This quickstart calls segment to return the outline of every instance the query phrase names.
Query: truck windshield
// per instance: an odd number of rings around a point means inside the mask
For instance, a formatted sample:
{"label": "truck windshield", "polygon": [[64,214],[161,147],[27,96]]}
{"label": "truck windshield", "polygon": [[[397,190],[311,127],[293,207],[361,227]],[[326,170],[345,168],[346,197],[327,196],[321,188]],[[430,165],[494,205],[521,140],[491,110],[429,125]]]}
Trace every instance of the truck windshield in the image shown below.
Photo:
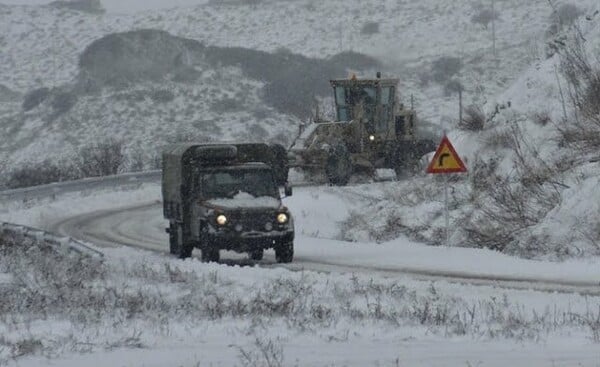
{"label": "truck windshield", "polygon": [[201,173],[201,189],[203,198],[207,199],[226,198],[232,198],[240,193],[246,193],[256,197],[271,196],[269,197],[279,198],[279,192],[272,175],[271,171],[263,169],[257,170],[218,170]]}

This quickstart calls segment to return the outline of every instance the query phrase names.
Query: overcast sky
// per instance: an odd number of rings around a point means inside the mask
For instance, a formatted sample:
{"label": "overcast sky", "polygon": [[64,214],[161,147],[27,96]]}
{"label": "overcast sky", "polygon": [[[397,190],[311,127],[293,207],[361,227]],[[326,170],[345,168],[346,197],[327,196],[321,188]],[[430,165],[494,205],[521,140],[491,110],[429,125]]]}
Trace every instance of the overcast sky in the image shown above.
{"label": "overcast sky", "polygon": [[[101,0],[102,4],[106,8],[108,12],[121,13],[125,12],[130,13],[138,11],[152,9],[167,8],[187,6],[191,6],[208,2],[205,0]],[[9,4],[45,4],[50,2],[53,0],[0,0],[0,3]]]}

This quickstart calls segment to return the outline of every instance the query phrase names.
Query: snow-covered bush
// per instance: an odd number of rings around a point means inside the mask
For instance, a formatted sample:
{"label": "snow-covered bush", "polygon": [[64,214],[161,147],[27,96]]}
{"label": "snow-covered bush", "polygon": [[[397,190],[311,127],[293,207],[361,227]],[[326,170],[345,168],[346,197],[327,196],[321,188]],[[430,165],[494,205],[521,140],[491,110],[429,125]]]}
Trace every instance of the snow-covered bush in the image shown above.
{"label": "snow-covered bush", "polygon": [[472,23],[481,24],[486,30],[488,27],[489,23],[490,23],[494,20],[498,20],[498,13],[494,11],[493,12],[491,8],[480,8],[471,18]]}
{"label": "snow-covered bush", "polygon": [[54,1],[48,4],[51,7],[62,9],[67,9],[84,12],[92,14],[101,14],[105,12],[100,0],[57,0],[59,1]]}
{"label": "snow-covered bush", "polygon": [[69,111],[77,102],[77,96],[75,92],[71,90],[55,90],[52,94],[50,103],[53,111],[49,118],[53,120]]}
{"label": "snow-covered bush", "polygon": [[3,180],[2,184],[7,188],[15,188],[35,186],[45,184],[76,179],[80,177],[79,170],[76,165],[67,163],[56,163],[48,161],[44,161],[38,164],[27,164],[19,168],[6,173],[7,178]]}
{"label": "snow-covered bush", "polygon": [[379,22],[375,22],[371,21],[373,22],[366,22],[362,27],[360,33],[364,35],[369,35],[367,36],[373,35],[379,33]]}
{"label": "snow-covered bush", "polygon": [[24,111],[28,111],[36,107],[42,103],[50,94],[50,89],[46,87],[35,89],[25,94],[23,102],[22,107]]}
{"label": "snow-covered bush", "polygon": [[[54,355],[73,350],[90,352],[99,348],[140,347],[162,335],[167,338],[185,338],[188,331],[225,321],[232,321],[239,326],[239,335],[253,335],[255,330],[282,329],[287,333],[305,332],[317,335],[342,325],[349,328],[348,332],[360,334],[366,324],[374,324],[378,329],[423,328],[429,333],[492,338],[539,339],[559,328],[574,328],[598,333],[597,313],[594,309],[580,314],[560,307],[542,312],[530,312],[521,305],[506,298],[493,297],[469,300],[440,292],[433,283],[429,288],[411,288],[401,280],[347,274],[327,275],[305,272],[272,271],[259,268],[210,266],[194,260],[182,261],[129,249],[107,250],[103,260],[57,251],[40,243],[0,235],[0,271],[3,281],[0,285],[0,364],[7,359],[33,354]],[[276,340],[258,339],[254,349],[239,349],[242,365],[274,365],[283,364],[284,357]],[[55,323],[61,326],[48,331]]]}
{"label": "snow-covered bush", "polygon": [[118,174],[123,165],[125,159],[123,149],[123,144],[121,141],[113,140],[108,140],[85,148],[80,151],[80,156],[81,162],[79,167],[81,172],[82,177],[92,177]]}
{"label": "snow-covered bush", "polygon": [[560,190],[565,186],[560,183],[560,175],[564,169],[559,163],[549,164],[538,157],[535,149],[524,136],[518,125],[512,125],[509,144],[513,158],[513,173],[509,175],[502,175],[496,172],[496,167],[493,161],[475,166],[471,182],[473,191],[481,194],[474,203],[476,210],[469,214],[463,225],[463,230],[467,234],[466,241],[472,246],[489,248],[501,251],[507,251],[522,256],[528,257],[550,252],[540,243],[541,248],[523,248],[517,244],[524,231],[540,222],[560,201]]}
{"label": "snow-covered bush", "polygon": [[480,131],[483,129],[485,121],[485,115],[482,109],[478,106],[469,106],[464,110],[464,114],[462,120],[458,122],[457,127],[462,130],[473,131]]}
{"label": "snow-covered bush", "polygon": [[80,149],[78,156],[55,162],[47,160],[40,163],[29,163],[5,173],[6,178],[0,181],[1,185],[11,188],[27,187],[88,177],[95,177],[113,175],[127,170],[134,170],[144,166],[143,158],[141,152],[133,150],[126,158],[122,142],[112,139]]}
{"label": "snow-covered bush", "polygon": [[442,56],[432,62],[431,67],[431,74],[433,80],[441,84],[445,83],[458,73],[462,68],[462,62],[460,58],[449,56]]}
{"label": "snow-covered bush", "polygon": [[167,103],[172,101],[175,97],[174,93],[171,91],[167,89],[155,89],[150,93],[150,97],[153,102],[158,103]]}
{"label": "snow-covered bush", "polygon": [[[547,31],[548,35],[555,35],[563,29],[572,25],[584,12],[575,4],[571,3],[564,3],[557,7],[553,6],[553,10],[550,16],[550,25]],[[549,3],[552,5],[552,2]]]}
{"label": "snow-covered bush", "polygon": [[562,144],[573,147],[584,153],[596,153],[600,147],[600,59],[595,60],[590,58],[585,48],[582,36],[576,33],[562,53],[561,70],[569,86],[569,103],[575,112],[573,116],[558,127],[563,139]]}

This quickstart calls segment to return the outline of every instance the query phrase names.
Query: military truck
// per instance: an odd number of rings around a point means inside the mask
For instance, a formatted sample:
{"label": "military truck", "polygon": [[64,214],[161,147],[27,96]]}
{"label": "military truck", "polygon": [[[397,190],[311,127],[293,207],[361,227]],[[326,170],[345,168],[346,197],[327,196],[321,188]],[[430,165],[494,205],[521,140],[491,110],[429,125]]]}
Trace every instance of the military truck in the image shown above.
{"label": "military truck", "polygon": [[373,177],[377,168],[392,168],[398,174],[415,163],[425,154],[436,149],[435,143],[431,140],[418,138],[416,131],[417,119],[415,110],[405,108],[398,100],[397,91],[398,79],[382,79],[378,72],[376,79],[359,79],[354,76],[348,79],[336,79],[330,81],[335,99],[336,121],[323,121],[318,115],[314,122],[303,128],[290,150],[290,167],[295,167],[308,172],[313,176],[324,171],[329,182],[335,185],[346,185],[353,173],[363,173]]}
{"label": "military truck", "polygon": [[265,249],[274,248],[277,262],[288,263],[293,259],[294,226],[292,215],[282,203],[279,188],[284,184],[286,197],[293,193],[285,181],[287,177],[287,158],[283,146],[253,143],[241,144],[210,144],[182,143],[167,148],[162,154],[162,192],[164,217],[170,221],[167,229],[170,253],[182,258],[190,257],[194,248],[200,248],[202,261],[219,261],[221,250],[232,250],[238,252],[247,252],[252,260],[261,260]]}

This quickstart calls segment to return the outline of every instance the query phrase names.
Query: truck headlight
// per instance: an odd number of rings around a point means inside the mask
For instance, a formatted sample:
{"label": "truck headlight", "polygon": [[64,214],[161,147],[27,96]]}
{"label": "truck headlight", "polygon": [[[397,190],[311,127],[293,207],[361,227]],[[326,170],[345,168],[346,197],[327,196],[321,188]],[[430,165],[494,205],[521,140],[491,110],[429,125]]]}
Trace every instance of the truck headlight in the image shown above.
{"label": "truck headlight", "polygon": [[216,219],[217,224],[224,226],[227,222],[228,221],[226,216],[222,214],[221,214],[217,216]]}
{"label": "truck headlight", "polygon": [[277,222],[281,224],[285,224],[288,220],[288,215],[284,213],[281,213],[277,215]]}

